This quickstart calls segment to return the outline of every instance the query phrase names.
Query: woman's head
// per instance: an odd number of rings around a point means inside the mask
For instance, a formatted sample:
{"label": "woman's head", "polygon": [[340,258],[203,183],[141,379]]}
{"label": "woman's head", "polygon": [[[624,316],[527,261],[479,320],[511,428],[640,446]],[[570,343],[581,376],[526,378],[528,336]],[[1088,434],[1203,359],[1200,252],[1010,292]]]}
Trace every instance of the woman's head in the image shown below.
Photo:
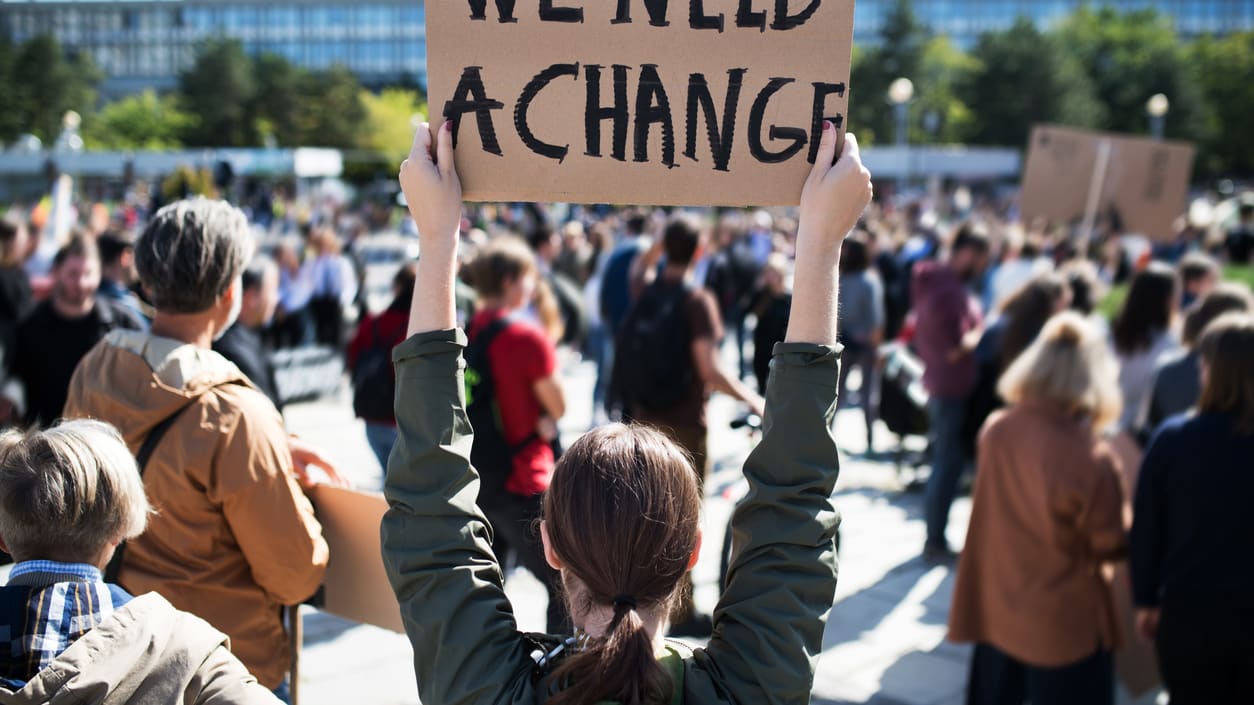
{"label": "woman's head", "polygon": [[1048,320],[1054,315],[1067,309],[1071,301],[1071,293],[1067,281],[1061,274],[1051,273],[1037,276],[1025,284],[1002,304],[1001,311],[1007,320],[1006,328],[1001,339],[999,353],[1003,370],[1009,366],[1036,338]]}
{"label": "woman's head", "polygon": [[1179,290],[1176,272],[1164,264],[1155,262],[1134,276],[1124,306],[1115,321],[1112,331],[1116,348],[1121,354],[1131,354],[1143,351],[1151,347],[1156,336],[1169,328],[1178,304]]}
{"label": "woman's head", "polygon": [[1198,350],[1202,358],[1203,386],[1198,405],[1199,412],[1227,414],[1235,417],[1237,431],[1244,435],[1254,435],[1254,315],[1247,313],[1223,315],[1204,330],[1198,343]]}
{"label": "woman's head", "polygon": [[1064,312],[1050,319],[1034,342],[1011,365],[999,382],[999,393],[1012,405],[1029,401],[1043,401],[1060,407],[1070,414],[1092,418],[1095,429],[1101,429],[1118,418],[1122,403],[1117,385],[1118,371],[1102,335],[1080,315],[1073,312]]}
{"label": "woman's head", "polygon": [[480,297],[486,301],[512,309],[519,308],[530,303],[535,289],[537,277],[537,267],[534,254],[525,242],[514,236],[497,237],[480,250],[474,261],[469,266],[471,283]]}
{"label": "woman's head", "polygon": [[665,672],[657,662],[644,618],[660,622],[673,606],[683,575],[692,567],[700,542],[699,517],[701,498],[695,472],[687,455],[658,431],[638,426],[613,425],[590,432],[573,444],[558,463],[544,501],[543,532],[547,557],[561,572],[573,621],[593,637],[588,649],[567,660],[553,676],[560,683],[573,681],[581,684],[577,691],[566,691],[550,702],[566,705],[595,703],[608,700],[633,705],[666,700],[670,684]]}
{"label": "woman's head", "polygon": [[866,271],[871,265],[868,237],[864,232],[857,232],[845,239],[842,244],[838,271],[842,274],[856,274]]}

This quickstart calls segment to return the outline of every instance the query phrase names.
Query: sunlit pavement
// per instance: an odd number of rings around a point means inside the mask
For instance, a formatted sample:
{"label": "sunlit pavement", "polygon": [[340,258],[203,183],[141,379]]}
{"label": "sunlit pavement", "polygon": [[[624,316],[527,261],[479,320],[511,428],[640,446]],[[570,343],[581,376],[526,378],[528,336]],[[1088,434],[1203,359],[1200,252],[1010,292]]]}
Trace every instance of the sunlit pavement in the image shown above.
{"label": "sunlit pavement", "polygon": [[[814,688],[815,704],[872,703],[876,705],[957,705],[963,701],[970,649],[944,641],[953,580],[951,568],[927,565],[917,558],[924,539],[921,492],[905,489],[909,477],[899,477],[892,463],[866,460],[861,412],[852,408],[839,414],[835,431],[844,455],[835,503],[843,516],[839,587],[827,630]],[[404,636],[307,610],[300,682],[301,705],[338,705],[343,702],[411,704],[417,702],[411,651]],[[739,466],[752,444],[747,434],[728,427],[738,410],[727,399],[716,399],[711,410],[711,455],[716,466],[708,484],[704,520],[706,549],[696,571],[697,605],[709,613],[717,601],[720,546],[732,503],[724,496],[739,478]],[[362,426],[353,419],[347,397],[288,408],[286,414],[291,430],[324,445],[329,455],[363,487],[379,487],[381,472],[368,448]],[[591,415],[592,365],[571,363],[564,378],[570,412],[562,427],[570,439],[587,428]],[[546,593],[526,571],[518,570],[509,576],[507,588],[523,630],[542,630]],[[969,514],[970,501],[963,497],[954,505],[949,540],[960,547]],[[896,442],[882,427],[877,436],[877,450],[884,451]],[[1152,704],[1152,697],[1137,701],[1122,698],[1120,703]]]}

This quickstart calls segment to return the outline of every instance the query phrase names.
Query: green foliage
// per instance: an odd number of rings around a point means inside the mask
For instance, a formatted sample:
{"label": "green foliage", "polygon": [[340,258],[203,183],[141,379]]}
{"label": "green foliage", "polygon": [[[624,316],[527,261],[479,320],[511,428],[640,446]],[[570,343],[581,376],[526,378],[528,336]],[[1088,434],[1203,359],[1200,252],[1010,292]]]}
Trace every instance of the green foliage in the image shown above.
{"label": "green foliage", "polygon": [[1202,145],[1200,169],[1206,174],[1249,174],[1254,166],[1254,131],[1249,129],[1248,122],[1254,114],[1254,47],[1254,32],[1245,32],[1222,38],[1204,37],[1193,43],[1188,50],[1188,63],[1195,70],[1204,100],[1210,111]]}
{"label": "green foliage", "polygon": [[[849,129],[855,132],[861,144],[891,143],[895,132],[894,108],[887,101],[887,92],[892,82],[901,77],[908,77],[913,80],[918,76],[924,53],[930,34],[915,14],[910,0],[898,0],[885,19],[879,44],[868,49],[856,51],[851,69]],[[924,87],[916,84],[916,95],[922,97]]]}
{"label": "green foliage", "polygon": [[84,119],[82,134],[87,150],[152,150],[175,149],[182,146],[181,136],[192,122],[190,116],[180,110],[177,99],[174,95],[159,96],[151,89],[138,95],[130,96],[108,104],[97,113]]}
{"label": "green foliage", "polygon": [[1040,122],[1056,122],[1078,127],[1098,128],[1104,122],[1104,111],[1094,95],[1094,89],[1082,67],[1057,40],[1041,33],[1031,21],[1022,18],[1006,32],[984,34],[970,53],[979,68],[966,73],[957,93],[970,109],[973,129],[968,137],[975,143],[998,145],[1021,145],[1026,143],[1032,124]]}
{"label": "green foliage", "polygon": [[304,72],[300,77],[300,102],[288,109],[295,113],[294,119],[300,136],[299,145],[347,149],[355,146],[362,131],[367,115],[360,99],[361,86],[357,79],[347,68],[338,65],[325,72]]}
{"label": "green foliage", "polygon": [[179,80],[179,93],[182,109],[193,118],[184,133],[184,141],[188,146],[205,147],[232,147],[256,145],[259,141],[249,111],[258,93],[253,63],[238,40],[212,39],[202,46],[192,67],[182,73]]}
{"label": "green foliage", "polygon": [[412,123],[416,115],[427,116],[427,104],[415,90],[388,89],[377,95],[364,90],[360,94],[360,100],[367,114],[366,126],[357,147],[399,162],[408,152],[412,143],[414,131]]}
{"label": "green foliage", "polygon": [[0,141],[10,141],[19,134],[30,132],[50,146],[61,133],[65,113],[71,110],[84,114],[94,110],[97,98],[95,88],[102,76],[87,55],[67,55],[53,36],[43,35],[31,39],[19,47],[11,45],[6,39],[0,49],[0,87],[5,89],[3,111],[11,113],[0,121]]}

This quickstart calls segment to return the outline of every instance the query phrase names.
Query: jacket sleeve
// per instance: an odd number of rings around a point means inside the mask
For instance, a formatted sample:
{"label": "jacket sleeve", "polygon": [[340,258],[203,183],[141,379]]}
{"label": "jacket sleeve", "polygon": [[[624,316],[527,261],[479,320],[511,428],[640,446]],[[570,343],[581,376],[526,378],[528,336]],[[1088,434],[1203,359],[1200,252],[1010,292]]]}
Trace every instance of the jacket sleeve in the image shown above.
{"label": "jacket sleeve", "polygon": [[1124,528],[1123,515],[1123,488],[1115,458],[1109,449],[1102,449],[1096,458],[1095,479],[1088,497],[1084,498],[1084,506],[1080,520],[1081,530],[1086,534],[1090,552],[1100,560],[1115,560],[1125,556],[1127,549],[1127,535]]}
{"label": "jacket sleeve", "polygon": [[480,478],[469,462],[473,433],[465,411],[462,352],[466,339],[461,331],[443,331],[416,335],[394,349],[397,383],[395,410],[399,435],[389,462],[385,490],[389,506],[381,528],[384,561],[414,653],[415,670],[421,702],[459,705],[533,702],[530,650],[519,635],[510,603],[505,596],[501,571],[491,547],[490,526],[476,505]]}
{"label": "jacket sleeve", "polygon": [[311,504],[295,481],[287,436],[277,413],[260,392],[250,388],[240,391],[238,422],[228,433],[214,465],[210,496],[221,503],[224,515],[258,585],[276,602],[287,605],[297,604],[313,595],[323,580],[329,555],[328,548]]}
{"label": "jacket sleeve", "polygon": [[837,574],[834,540],[840,519],[830,499],[838,476],[838,451],[830,429],[835,408],[839,350],[816,345],[778,344],[767,389],[764,438],[746,461],[744,472],[751,491],[733,515],[733,553],[725,591],[714,615],[714,634],[706,650],[695,655],[695,666],[685,686],[691,703],[704,691],[735,702],[806,705],[809,701],[828,611],[833,605]]}
{"label": "jacket sleeve", "polygon": [[1152,441],[1143,459],[1134,494],[1134,516],[1130,539],[1130,566],[1134,603],[1138,607],[1157,607],[1160,601],[1162,582],[1162,564],[1166,549],[1165,525],[1167,518],[1165,475],[1169,465],[1171,429],[1163,429]]}
{"label": "jacket sleeve", "polygon": [[229,650],[225,645],[220,645],[210,653],[194,674],[187,688],[187,693],[196,695],[194,700],[184,700],[195,705],[280,705],[280,701],[271,691],[260,685],[243,664]]}

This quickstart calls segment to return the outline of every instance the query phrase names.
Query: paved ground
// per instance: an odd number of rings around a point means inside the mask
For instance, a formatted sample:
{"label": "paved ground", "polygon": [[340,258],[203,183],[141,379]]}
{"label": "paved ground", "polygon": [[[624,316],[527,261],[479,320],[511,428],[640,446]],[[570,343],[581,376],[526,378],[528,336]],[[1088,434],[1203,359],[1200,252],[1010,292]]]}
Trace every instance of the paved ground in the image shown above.
{"label": "paved ground", "polygon": [[[836,502],[843,516],[840,584],[825,639],[814,691],[814,702],[823,704],[870,703],[877,705],[956,705],[962,702],[970,649],[944,641],[952,587],[952,570],[924,565],[916,556],[924,537],[921,494],[905,489],[909,477],[899,477],[892,464],[866,458],[860,412],[843,410],[837,420],[837,435],[845,454]],[[301,705],[327,705],[354,702],[396,705],[417,703],[409,646],[405,637],[310,611],[306,619],[307,636],[301,678]],[[732,504],[721,495],[738,480],[739,465],[750,446],[750,438],[727,427],[736,409],[723,399],[715,403],[711,413],[715,468],[705,509],[706,552],[696,571],[698,605],[709,612],[717,599],[718,549]],[[380,484],[379,469],[367,447],[363,431],[343,401],[295,406],[286,413],[292,429],[326,444],[330,454],[365,487]],[[507,587],[523,629],[542,630],[545,598],[543,588],[524,571],[515,571]],[[571,411],[563,431],[574,435],[586,429],[590,415],[591,365],[570,365],[567,386]],[[950,539],[961,546],[969,511],[969,499],[960,499],[954,508]],[[1140,705],[1154,702],[1152,698],[1120,701]],[[889,441],[886,431],[878,443]]]}

